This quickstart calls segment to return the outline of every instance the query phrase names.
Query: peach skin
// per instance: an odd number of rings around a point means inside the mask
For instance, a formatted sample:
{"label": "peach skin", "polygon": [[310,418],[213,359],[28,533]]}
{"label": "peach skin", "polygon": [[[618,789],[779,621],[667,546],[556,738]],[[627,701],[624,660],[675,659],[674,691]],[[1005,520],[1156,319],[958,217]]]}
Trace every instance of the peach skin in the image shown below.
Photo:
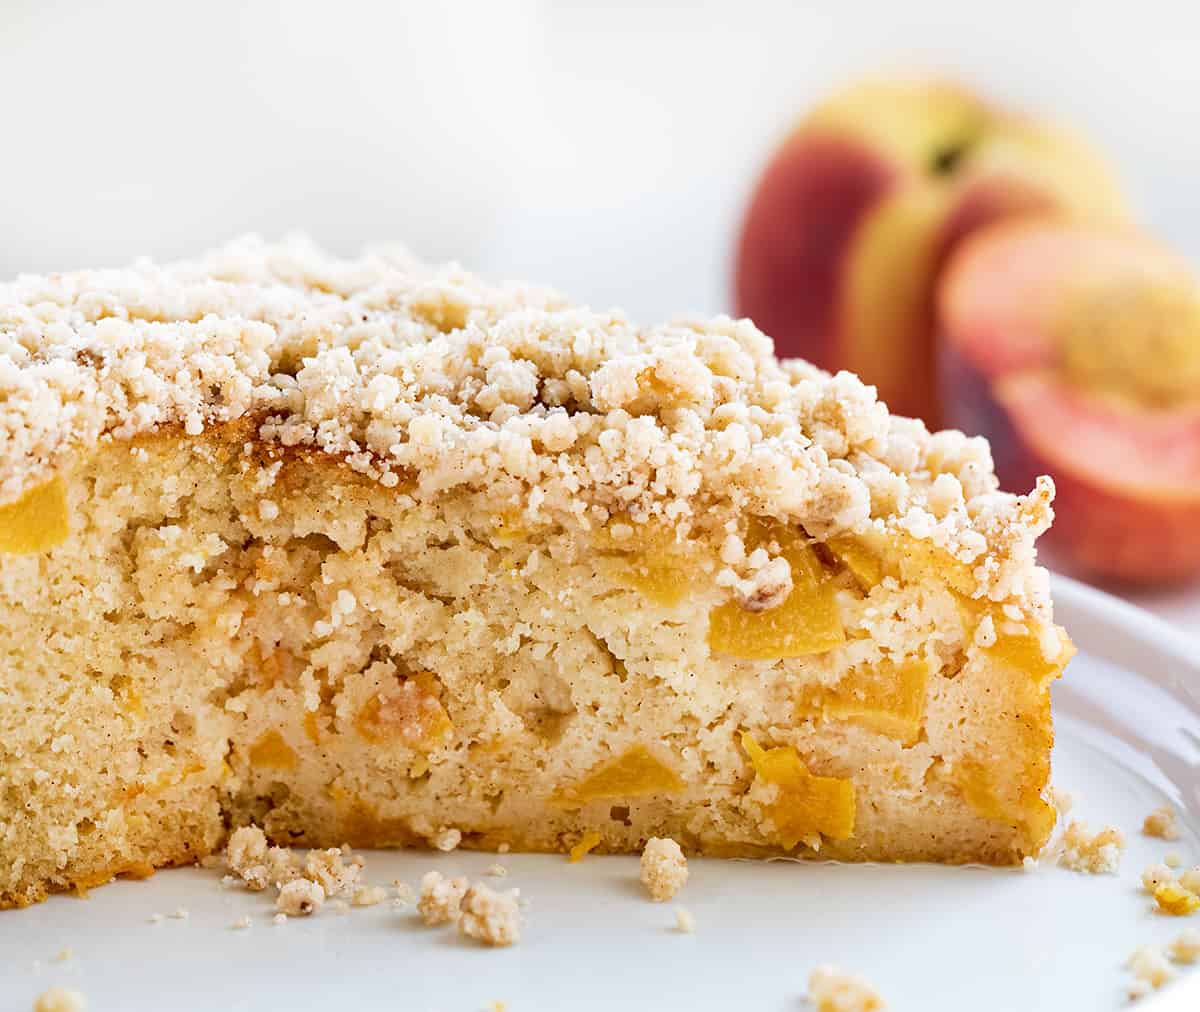
{"label": "peach skin", "polygon": [[1049,472],[1056,481],[1058,520],[1047,542],[1058,562],[1082,575],[1139,584],[1175,582],[1200,573],[1200,289],[1185,263],[1147,237],[1128,229],[1047,220],[1007,222],[978,232],[965,243],[947,268],[939,293],[940,389],[949,423],[989,437],[1002,484],[1021,489],[1037,474]]}
{"label": "peach skin", "polygon": [[780,356],[801,356],[829,370],[849,369],[874,385],[894,412],[922,417],[933,427],[941,421],[934,374],[933,289],[938,272],[956,243],[979,226],[1015,214],[1049,211],[1088,218],[1124,220],[1125,203],[1100,159],[1076,138],[1062,130],[994,108],[959,85],[938,80],[876,79],[853,84],[818,105],[784,142],[766,168],[749,202],[736,252],[734,292],[736,313],[750,317],[775,340]]}

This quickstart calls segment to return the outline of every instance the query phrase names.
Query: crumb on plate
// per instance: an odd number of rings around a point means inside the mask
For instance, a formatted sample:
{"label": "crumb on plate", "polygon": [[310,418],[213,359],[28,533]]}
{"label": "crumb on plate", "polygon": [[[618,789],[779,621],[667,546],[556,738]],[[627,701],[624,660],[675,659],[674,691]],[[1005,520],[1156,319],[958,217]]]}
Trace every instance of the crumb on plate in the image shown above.
{"label": "crumb on plate", "polygon": [[652,900],[661,902],[673,898],[687,881],[689,872],[686,858],[678,843],[670,838],[651,837],[647,842],[642,853],[640,863],[640,879]]}

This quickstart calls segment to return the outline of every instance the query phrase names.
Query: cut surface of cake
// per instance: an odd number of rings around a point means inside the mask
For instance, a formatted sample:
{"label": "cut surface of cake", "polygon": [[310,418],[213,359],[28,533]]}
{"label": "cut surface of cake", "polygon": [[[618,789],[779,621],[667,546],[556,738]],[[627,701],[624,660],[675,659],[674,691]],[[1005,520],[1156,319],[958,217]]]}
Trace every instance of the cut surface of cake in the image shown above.
{"label": "cut surface of cake", "polygon": [[246,239],[191,263],[20,278],[0,289],[0,906],[204,857],[235,827],[256,822],[279,844],[422,847],[456,829],[466,847],[565,851],[589,833],[603,852],[639,852],[650,837],[672,837],[690,854],[1011,863],[1040,850],[1055,821],[1046,798],[1052,731],[1048,688],[1073,651],[1054,619],[1033,541],[1052,521],[1049,480],[1022,498],[998,491],[985,442],[892,416],[856,378],[774,359],[770,340],[744,320],[685,320],[649,329],[526,286],[489,286],[456,268],[429,269],[391,251],[338,261],[302,241],[273,246]]}

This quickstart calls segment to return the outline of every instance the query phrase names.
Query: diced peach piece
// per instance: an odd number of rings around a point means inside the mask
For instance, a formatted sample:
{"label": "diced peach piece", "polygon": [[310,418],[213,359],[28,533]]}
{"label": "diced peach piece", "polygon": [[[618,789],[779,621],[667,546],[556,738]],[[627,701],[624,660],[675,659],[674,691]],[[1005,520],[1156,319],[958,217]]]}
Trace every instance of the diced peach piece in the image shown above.
{"label": "diced peach piece", "polygon": [[896,739],[906,746],[914,744],[919,739],[924,719],[929,666],[923,658],[910,658],[898,663],[888,660],[874,667],[855,669],[834,686],[809,686],[798,697],[798,716],[829,721],[846,721]]}
{"label": "diced peach piece", "polygon": [[249,759],[252,766],[288,770],[295,770],[299,763],[298,755],[287,743],[279,731],[273,729],[264,733],[249,749]]}
{"label": "diced peach piece", "polygon": [[1039,844],[1046,839],[1053,829],[1056,819],[1055,809],[1038,795],[1034,796],[1032,792],[1017,790],[1019,804],[1006,801],[1001,795],[992,772],[981,763],[968,760],[957,763],[952,780],[968,804],[980,817],[1023,827],[1027,830],[1031,840]]}
{"label": "diced peach piece", "polygon": [[886,574],[881,557],[860,539],[849,535],[834,537],[825,542],[826,547],[846,566],[864,592],[868,592],[881,582]]}
{"label": "diced peach piece", "polygon": [[837,606],[835,586],[816,552],[801,532],[781,527],[773,527],[752,537],[750,544],[776,541],[791,570],[793,589],[783,603],[766,611],[750,612],[731,600],[710,612],[708,644],[714,652],[750,660],[772,660],[824,652],[845,642],[845,632]]}
{"label": "diced peach piece", "polygon": [[749,732],[742,732],[741,741],[758,778],[779,788],[778,800],[771,804],[768,813],[774,823],[781,845],[791,851],[799,842],[810,840],[819,834],[835,840],[849,839],[853,834],[855,823],[855,792],[853,784],[849,779],[819,776],[809,773],[793,746],[779,746],[764,750]]}
{"label": "diced peach piece", "polygon": [[38,554],[49,550],[66,541],[70,533],[70,525],[65,483],[57,477],[28,491],[17,501],[0,507],[0,552],[16,554]]}
{"label": "diced peach piece", "polygon": [[570,848],[568,856],[570,863],[578,863],[600,843],[602,839],[600,832],[590,830],[585,832],[577,843]]}
{"label": "diced peach piece", "polygon": [[575,786],[562,794],[560,800],[582,804],[593,800],[613,798],[633,798],[655,794],[676,793],[683,789],[684,785],[678,774],[658,758],[646,746],[638,745],[632,747],[615,760],[602,764]]}
{"label": "diced peach piece", "polygon": [[1193,913],[1200,908],[1200,898],[1174,880],[1158,885],[1154,890],[1153,895],[1158,908],[1161,912],[1175,916],[1185,916]]}
{"label": "diced peach piece", "polygon": [[428,751],[442,743],[452,730],[450,718],[433,690],[434,676],[422,672],[372,697],[361,709],[355,719],[354,725],[360,736],[373,743],[399,742],[413,749]]}

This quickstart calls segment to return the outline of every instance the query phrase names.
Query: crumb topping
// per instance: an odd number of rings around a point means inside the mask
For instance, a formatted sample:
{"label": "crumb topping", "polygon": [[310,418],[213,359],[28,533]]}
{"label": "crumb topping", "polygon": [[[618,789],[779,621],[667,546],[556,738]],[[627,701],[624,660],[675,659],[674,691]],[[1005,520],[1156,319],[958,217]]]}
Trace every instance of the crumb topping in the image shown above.
{"label": "crumb topping", "polygon": [[681,907],[675,907],[676,926],[676,930],[681,933],[688,934],[695,934],[695,919],[693,914],[687,908]]}
{"label": "crumb topping", "polygon": [[686,883],[689,873],[686,859],[678,843],[670,838],[651,837],[647,842],[642,853],[640,863],[640,880],[653,901],[662,902],[673,898]]}
{"label": "crumb topping", "polygon": [[[262,440],[323,450],[390,488],[401,484],[415,497],[432,498],[458,487],[488,489],[522,505],[529,520],[595,525],[618,513],[633,522],[666,524],[685,537],[689,528],[751,514],[799,523],[821,538],[842,531],[893,530],[931,541],[973,568],[981,595],[1045,598],[1045,575],[1031,576],[1033,538],[1050,524],[1053,485],[1044,478],[1027,498],[999,492],[986,442],[954,432],[928,433],[920,421],[890,416],[871,389],[846,372],[831,377],[804,362],[775,360],[770,340],[747,321],[689,319],[643,328],[616,314],[579,309],[553,293],[523,286],[486,284],[457,268],[430,269],[397,254],[373,253],[351,261],[334,260],[303,240],[273,246],[248,238],[188,263],[19,278],[0,287],[0,505],[45,479],[70,450],[175,424],[194,435],[214,424],[251,417]],[[767,605],[780,585],[769,572],[745,592],[748,602]]]}

